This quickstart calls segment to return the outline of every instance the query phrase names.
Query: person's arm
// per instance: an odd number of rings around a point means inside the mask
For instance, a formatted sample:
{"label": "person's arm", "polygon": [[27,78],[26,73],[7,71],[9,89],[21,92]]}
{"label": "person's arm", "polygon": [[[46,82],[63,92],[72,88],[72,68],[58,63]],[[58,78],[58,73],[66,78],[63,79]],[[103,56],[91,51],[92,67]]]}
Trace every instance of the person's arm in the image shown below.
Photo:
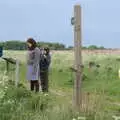
{"label": "person's arm", "polygon": [[34,63],[34,59],[32,58],[34,58],[34,54],[32,50],[31,52],[28,52],[27,55],[27,64],[30,65]]}
{"label": "person's arm", "polygon": [[40,56],[40,50],[39,49],[35,49],[34,54],[33,67],[33,73],[36,73],[37,72],[38,64],[39,66]]}

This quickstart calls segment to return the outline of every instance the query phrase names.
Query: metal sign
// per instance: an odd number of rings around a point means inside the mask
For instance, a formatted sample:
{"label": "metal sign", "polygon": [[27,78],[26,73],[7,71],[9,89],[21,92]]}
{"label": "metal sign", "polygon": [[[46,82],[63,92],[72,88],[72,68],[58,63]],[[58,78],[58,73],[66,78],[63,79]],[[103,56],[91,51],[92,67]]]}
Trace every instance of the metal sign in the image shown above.
{"label": "metal sign", "polygon": [[75,18],[73,16],[71,19],[71,25],[74,25],[75,23]]}

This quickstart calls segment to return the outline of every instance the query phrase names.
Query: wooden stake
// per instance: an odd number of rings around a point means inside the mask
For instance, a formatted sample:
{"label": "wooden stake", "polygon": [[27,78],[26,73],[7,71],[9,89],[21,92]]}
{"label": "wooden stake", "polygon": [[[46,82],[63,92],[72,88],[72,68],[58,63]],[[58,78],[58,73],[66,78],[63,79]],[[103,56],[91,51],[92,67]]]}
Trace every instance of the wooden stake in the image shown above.
{"label": "wooden stake", "polygon": [[16,60],[16,64],[15,77],[15,86],[17,87],[18,86],[19,78],[19,62],[20,61]]}
{"label": "wooden stake", "polygon": [[81,6],[79,5],[75,5],[74,8],[74,51],[75,55],[74,53],[75,57],[75,68],[77,71],[75,73],[76,81],[75,79],[74,86],[74,103],[77,108],[80,108],[80,106],[82,103],[81,87],[82,75],[82,66],[81,68],[82,64],[82,60],[81,49]]}
{"label": "wooden stake", "polygon": [[6,69],[8,73],[9,71],[9,63],[10,62],[6,61]]}

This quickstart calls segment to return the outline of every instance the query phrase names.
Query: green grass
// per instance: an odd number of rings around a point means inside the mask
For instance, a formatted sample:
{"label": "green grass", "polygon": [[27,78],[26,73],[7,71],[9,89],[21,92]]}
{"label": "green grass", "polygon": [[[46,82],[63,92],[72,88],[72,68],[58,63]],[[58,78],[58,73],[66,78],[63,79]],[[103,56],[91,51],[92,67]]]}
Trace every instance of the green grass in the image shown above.
{"label": "green grass", "polygon": [[[115,103],[119,104],[120,98],[119,93],[120,95],[120,78],[118,78],[118,70],[120,67],[120,63],[119,56],[115,55],[111,56],[107,55],[89,55],[83,54],[83,63],[84,65],[82,86],[83,98],[84,107],[80,113],[77,113],[72,106],[73,83],[75,79],[74,74],[69,68],[73,65],[73,59],[74,57],[72,52],[65,51],[63,52],[53,52],[52,57],[52,63],[50,68],[49,79],[49,89],[56,92],[50,92],[48,97],[46,97],[42,94],[37,94],[31,93],[28,89],[28,84],[26,78],[26,72],[25,57],[26,51],[5,51],[5,56],[14,57],[21,61],[20,72],[20,79],[21,87],[15,89],[14,82],[15,84],[14,73],[14,69],[15,69],[13,65],[10,66],[11,69],[9,73],[2,75],[1,73],[1,80],[6,79],[5,85],[0,86],[3,96],[0,100],[0,116],[1,120],[8,120],[6,119],[13,120],[34,120],[32,119],[39,120],[71,120],[80,116],[87,116],[87,120],[94,120],[96,116],[96,120],[112,120],[112,115],[119,115],[120,111],[119,106],[114,104]],[[91,69],[87,68],[90,61],[94,61],[95,65],[100,65],[99,69],[94,65]],[[5,70],[5,62],[1,61],[0,69],[3,71]],[[41,110],[41,105],[45,106],[44,110]],[[4,78],[2,76],[7,76]],[[4,87],[7,86],[7,89]]]}

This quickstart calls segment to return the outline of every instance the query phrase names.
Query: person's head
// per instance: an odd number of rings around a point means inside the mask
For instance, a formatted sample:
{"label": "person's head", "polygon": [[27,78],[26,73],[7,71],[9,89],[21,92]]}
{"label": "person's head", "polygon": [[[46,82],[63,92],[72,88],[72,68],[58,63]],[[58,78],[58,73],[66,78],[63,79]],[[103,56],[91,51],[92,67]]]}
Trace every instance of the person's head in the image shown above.
{"label": "person's head", "polygon": [[45,54],[49,54],[50,50],[48,47],[45,47],[44,50]]}
{"label": "person's head", "polygon": [[36,41],[32,38],[28,38],[27,41],[27,45],[29,50],[34,50],[37,46],[37,45]]}

